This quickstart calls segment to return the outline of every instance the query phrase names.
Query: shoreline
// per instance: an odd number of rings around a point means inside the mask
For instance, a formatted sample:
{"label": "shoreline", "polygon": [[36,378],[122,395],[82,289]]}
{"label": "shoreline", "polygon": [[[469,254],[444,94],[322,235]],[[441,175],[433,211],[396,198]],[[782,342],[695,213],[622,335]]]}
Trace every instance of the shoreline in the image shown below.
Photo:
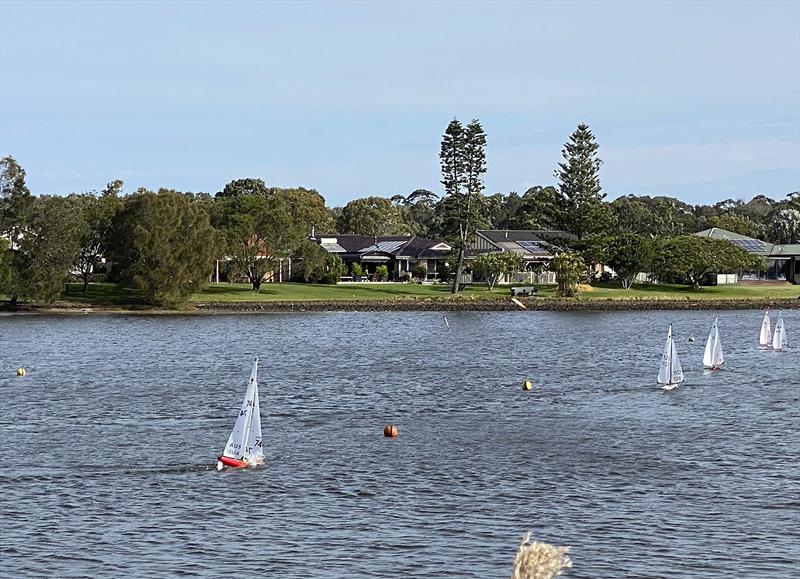
{"label": "shoreline", "polygon": [[800,298],[758,299],[568,299],[534,298],[517,298],[524,305],[525,310],[509,299],[482,300],[472,299],[345,300],[341,301],[329,300],[243,302],[201,302],[188,304],[185,309],[162,309],[149,306],[86,306],[77,304],[23,305],[16,311],[3,311],[2,315],[64,314],[71,315],[104,314],[176,315],[257,313],[314,312],[403,312],[420,311],[425,312],[476,311],[480,312],[497,311],[545,311],[566,312],[587,311],[602,312],[680,310],[731,310],[800,309]]}

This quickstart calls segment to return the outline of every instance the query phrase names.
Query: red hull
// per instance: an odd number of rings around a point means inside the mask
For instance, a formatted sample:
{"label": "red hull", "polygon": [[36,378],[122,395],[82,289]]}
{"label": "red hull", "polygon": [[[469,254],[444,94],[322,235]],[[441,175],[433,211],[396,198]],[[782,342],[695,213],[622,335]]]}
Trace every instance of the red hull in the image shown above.
{"label": "red hull", "polygon": [[217,460],[226,466],[234,468],[243,468],[249,466],[247,462],[233,458],[224,456],[218,456]]}

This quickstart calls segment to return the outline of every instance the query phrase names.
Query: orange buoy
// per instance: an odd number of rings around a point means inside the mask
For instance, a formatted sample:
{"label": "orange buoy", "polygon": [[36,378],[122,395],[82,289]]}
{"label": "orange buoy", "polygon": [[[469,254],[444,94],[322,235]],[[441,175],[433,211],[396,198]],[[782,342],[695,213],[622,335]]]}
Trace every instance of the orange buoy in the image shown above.
{"label": "orange buoy", "polygon": [[397,427],[393,424],[390,424],[385,427],[383,432],[385,437],[395,437],[398,435],[398,431]]}

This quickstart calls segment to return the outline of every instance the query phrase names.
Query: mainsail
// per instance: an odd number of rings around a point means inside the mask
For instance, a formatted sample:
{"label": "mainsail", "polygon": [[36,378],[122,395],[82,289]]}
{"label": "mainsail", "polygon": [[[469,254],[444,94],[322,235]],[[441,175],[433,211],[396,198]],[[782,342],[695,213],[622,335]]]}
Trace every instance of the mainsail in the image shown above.
{"label": "mainsail", "polygon": [[243,402],[233,430],[230,435],[222,456],[244,461],[250,464],[258,464],[263,463],[264,457],[262,442],[261,424],[259,407],[257,375],[259,358],[255,358],[253,367]]}
{"label": "mainsail", "polygon": [[785,330],[784,321],[780,314],[774,330],[772,342],[772,347],[774,350],[781,351],[788,343],[788,342]]}
{"label": "mainsail", "polygon": [[670,323],[667,338],[658,375],[657,382],[665,386],[676,386],[684,381],[684,377],[673,339],[672,332],[672,327]]}
{"label": "mainsail", "polygon": [[759,339],[759,343],[761,347],[767,348],[770,346],[771,338],[771,327],[769,315],[769,311],[767,310],[764,315],[762,322]]}
{"label": "mainsail", "polygon": [[723,355],[718,327],[718,318],[716,318],[708,337],[705,348],[703,359],[703,365],[707,368],[719,368],[723,362]]}

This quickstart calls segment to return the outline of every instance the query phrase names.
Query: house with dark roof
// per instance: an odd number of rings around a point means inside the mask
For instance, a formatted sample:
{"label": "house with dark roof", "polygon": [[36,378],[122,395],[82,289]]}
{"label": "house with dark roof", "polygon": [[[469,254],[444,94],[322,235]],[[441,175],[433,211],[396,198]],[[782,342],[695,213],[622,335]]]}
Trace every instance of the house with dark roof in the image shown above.
{"label": "house with dark roof", "polygon": [[325,250],[340,257],[351,271],[352,263],[360,263],[365,275],[370,279],[375,279],[376,268],[381,265],[387,265],[390,281],[398,281],[411,274],[420,264],[427,269],[427,279],[434,279],[439,276],[451,254],[452,248],[449,244],[416,236],[369,236],[350,234],[332,234],[313,239]]}
{"label": "house with dark roof", "polygon": [[523,271],[518,273],[511,279],[504,279],[503,284],[512,282],[519,283],[555,283],[554,274],[550,272],[542,272],[543,266],[547,265],[561,249],[558,244],[559,240],[577,240],[575,235],[559,230],[478,230],[469,249],[469,260],[483,254],[508,252],[518,254],[523,259]]}
{"label": "house with dark roof", "polygon": [[726,240],[754,255],[762,257],[766,260],[767,268],[765,272],[748,272],[742,278],[763,278],[777,280],[785,280],[800,284],[800,244],[774,244],[719,228],[711,228],[696,233],[697,236]]}
{"label": "house with dark roof", "polygon": [[577,240],[576,236],[567,232],[555,230],[480,230],[476,232],[474,241],[470,247],[470,255],[475,256],[487,253],[497,253],[508,252],[515,253],[521,256],[526,270],[530,269],[535,266],[549,263],[560,249],[558,245],[558,240]]}

